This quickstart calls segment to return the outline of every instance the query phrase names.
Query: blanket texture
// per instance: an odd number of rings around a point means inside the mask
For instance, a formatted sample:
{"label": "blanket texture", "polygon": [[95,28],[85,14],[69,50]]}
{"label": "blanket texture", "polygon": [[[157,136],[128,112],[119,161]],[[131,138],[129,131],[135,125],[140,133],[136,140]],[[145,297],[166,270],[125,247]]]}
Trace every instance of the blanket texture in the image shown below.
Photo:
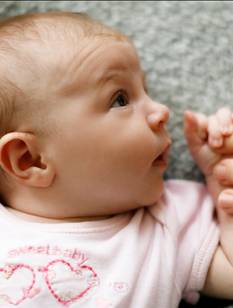
{"label": "blanket texture", "polygon": [[[166,178],[182,178],[203,181],[201,174],[189,154],[183,134],[183,111],[189,109],[210,114],[214,112],[221,106],[228,105],[233,109],[233,80],[232,76],[233,68],[233,2],[221,1],[112,1],[0,1],[0,17],[9,16],[29,12],[56,10],[81,11],[89,14],[95,18],[123,32],[133,40],[138,50],[147,78],[147,82],[150,96],[156,100],[167,104],[171,109],[170,121],[168,127],[173,141],[173,145],[171,150],[169,167],[166,173]],[[196,307],[233,307],[230,302],[214,300],[203,298]],[[180,307],[190,307],[183,303]]]}

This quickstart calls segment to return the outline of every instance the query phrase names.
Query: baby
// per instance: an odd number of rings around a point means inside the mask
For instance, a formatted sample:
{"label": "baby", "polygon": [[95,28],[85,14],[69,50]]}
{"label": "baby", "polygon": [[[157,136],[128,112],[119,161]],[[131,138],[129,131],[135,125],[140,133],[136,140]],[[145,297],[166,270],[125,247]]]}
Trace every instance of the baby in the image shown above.
{"label": "baby", "polygon": [[147,94],[145,80],[135,48],[127,37],[83,14],[51,12],[24,15],[3,20],[0,24],[0,134],[1,195],[0,216],[1,247],[0,258],[0,307],[8,308],[16,306],[25,308],[54,307],[77,307],[170,308],[177,307],[182,297],[193,303],[198,300],[198,292],[202,290],[208,294],[232,298],[233,268],[227,257],[231,256],[231,242],[227,240],[233,225],[222,216],[221,227],[227,225],[229,233],[221,232],[213,216],[214,208],[223,188],[214,175],[214,168],[233,151],[230,140],[233,132],[231,112],[226,107],[209,117],[191,112],[185,112],[185,132],[190,150],[206,178],[209,193],[203,184],[185,181],[171,180],[164,184],[163,175],[167,165],[167,158],[171,141],[165,127],[169,117],[169,108],[152,100]]}

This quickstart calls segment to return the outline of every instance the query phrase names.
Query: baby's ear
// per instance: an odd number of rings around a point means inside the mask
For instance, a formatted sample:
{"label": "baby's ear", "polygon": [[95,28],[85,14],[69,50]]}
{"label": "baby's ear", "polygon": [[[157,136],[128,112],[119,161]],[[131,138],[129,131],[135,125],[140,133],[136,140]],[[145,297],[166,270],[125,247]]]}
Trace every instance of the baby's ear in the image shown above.
{"label": "baby's ear", "polygon": [[11,132],[3,136],[0,140],[0,165],[3,170],[12,178],[19,183],[27,186],[38,187],[49,187],[52,183],[55,175],[55,171],[50,161],[46,160],[44,153],[38,148],[38,142],[36,136],[30,133],[16,132]]}

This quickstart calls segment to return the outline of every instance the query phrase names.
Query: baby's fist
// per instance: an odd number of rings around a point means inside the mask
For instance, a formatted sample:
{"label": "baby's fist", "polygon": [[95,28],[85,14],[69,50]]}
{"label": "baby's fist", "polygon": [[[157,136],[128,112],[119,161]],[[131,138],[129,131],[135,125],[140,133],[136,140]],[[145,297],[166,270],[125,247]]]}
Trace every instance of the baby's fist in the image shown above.
{"label": "baby's fist", "polygon": [[211,148],[215,151],[220,154],[233,154],[233,116],[231,110],[228,108],[224,107],[219,109],[216,113],[216,114],[209,116],[208,121],[208,142]]}
{"label": "baby's fist", "polygon": [[220,159],[227,157],[229,154],[233,155],[233,118],[230,109],[224,107],[218,110],[215,114],[208,117],[203,114],[199,113],[195,113],[190,111],[186,111],[184,115],[184,131],[190,151],[193,157],[197,163],[202,172],[207,176],[211,175],[214,165],[220,161]]}
{"label": "baby's fist", "polygon": [[196,162],[203,174],[207,176],[211,174],[214,163],[215,165],[219,160],[221,155],[216,154],[211,148],[208,143],[208,117],[201,113],[186,111],[184,114],[184,132],[190,153]]}

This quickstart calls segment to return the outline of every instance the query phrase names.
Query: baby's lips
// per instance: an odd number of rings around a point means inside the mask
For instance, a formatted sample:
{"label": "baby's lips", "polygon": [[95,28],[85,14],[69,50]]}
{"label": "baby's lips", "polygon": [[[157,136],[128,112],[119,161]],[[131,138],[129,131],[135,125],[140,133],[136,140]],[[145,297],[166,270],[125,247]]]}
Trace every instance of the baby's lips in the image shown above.
{"label": "baby's lips", "polygon": [[170,148],[171,143],[169,143],[165,150],[163,154],[163,158],[166,163],[168,163],[169,154]]}
{"label": "baby's lips", "polygon": [[170,148],[170,144],[169,144],[166,149],[165,152],[166,159],[168,159]]}
{"label": "baby's lips", "polygon": [[167,164],[168,162],[169,151],[170,147],[170,143],[168,143],[164,148],[162,152],[158,155],[155,158],[152,163],[153,166],[155,166],[159,164]]}

